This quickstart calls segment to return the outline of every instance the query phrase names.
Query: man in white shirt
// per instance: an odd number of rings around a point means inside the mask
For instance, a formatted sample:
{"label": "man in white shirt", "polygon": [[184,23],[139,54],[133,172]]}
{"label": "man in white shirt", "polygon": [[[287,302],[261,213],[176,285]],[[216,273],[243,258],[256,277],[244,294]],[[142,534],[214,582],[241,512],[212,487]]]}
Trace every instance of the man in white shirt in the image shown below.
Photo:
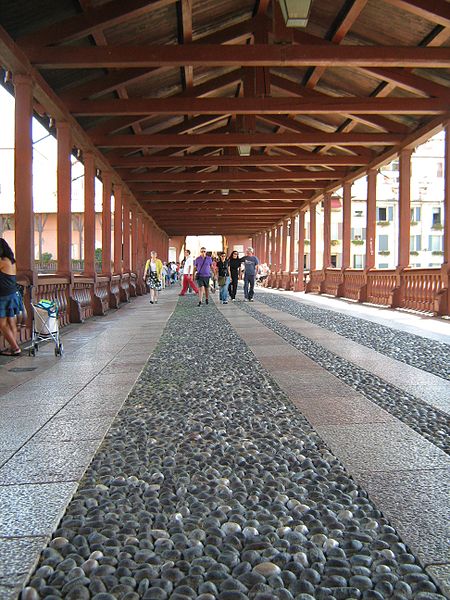
{"label": "man in white shirt", "polygon": [[185,256],[185,260],[183,270],[183,284],[182,289],[179,295],[183,297],[186,293],[189,287],[198,295],[198,289],[194,282],[193,277],[194,262],[191,256],[190,250],[185,250],[184,254]]}

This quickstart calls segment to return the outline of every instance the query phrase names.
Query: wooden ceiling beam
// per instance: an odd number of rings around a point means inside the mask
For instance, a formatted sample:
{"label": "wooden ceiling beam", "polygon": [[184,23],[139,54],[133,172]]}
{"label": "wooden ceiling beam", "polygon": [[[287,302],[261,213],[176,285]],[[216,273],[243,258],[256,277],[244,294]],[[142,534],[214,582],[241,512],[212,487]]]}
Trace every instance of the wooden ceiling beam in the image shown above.
{"label": "wooden ceiling beam", "polygon": [[[239,201],[228,201],[223,198],[222,201],[211,201],[191,202],[188,204],[177,207],[177,213],[187,212],[206,209],[209,210],[227,208],[234,211],[243,211],[250,210],[266,212],[272,210],[277,211],[289,209],[293,209],[293,204],[289,204],[282,202],[260,202],[256,201],[243,203]],[[164,202],[156,203],[151,203],[151,210],[160,211],[167,211],[169,207],[172,203],[169,200]],[[301,207],[304,203],[304,201],[298,203]]]}
{"label": "wooden ceiling beam", "polygon": [[[396,122],[381,115],[373,114],[353,114],[351,115],[343,115],[374,127],[388,132],[408,134],[410,129],[402,123]],[[271,79],[271,85],[275,88],[280,89],[296,97],[316,98],[319,103],[321,98],[328,98],[330,97],[318,91],[308,89],[284,77],[272,74]]]}
{"label": "wooden ceiling beam", "polygon": [[371,74],[380,79],[394,84],[408,91],[425,96],[443,97],[450,101],[450,88],[432,81],[416,75],[405,69],[396,69],[370,68]]}
{"label": "wooden ceiling beam", "polygon": [[222,156],[224,155],[200,157],[202,156],[182,156],[160,157],[149,156],[147,157],[138,156],[134,157],[122,158],[117,166],[124,168],[149,167],[187,167],[210,166],[215,167],[222,166],[235,167],[258,166],[309,166],[313,165],[322,166],[326,165],[341,166],[353,166],[366,165],[367,161],[355,156],[317,155],[310,153],[304,153],[304,157],[278,155],[274,156],[262,155],[254,155],[247,157]]}
{"label": "wooden ceiling beam", "polygon": [[444,0],[384,0],[387,2],[403,10],[411,13],[422,18],[445,27],[450,27],[450,4]]}
{"label": "wooden ceiling beam", "polygon": [[307,67],[311,66],[340,67],[405,67],[448,68],[450,64],[450,56],[447,48],[432,47],[428,48],[384,46],[340,46],[323,44],[274,46],[262,44],[246,45],[191,45],[114,46],[100,47],[75,47],[23,47],[31,62],[41,69],[131,68],[158,67],[162,66],[181,67],[187,65],[194,67],[221,67],[232,66],[255,67]]}
{"label": "wooden ceiling beam", "polygon": [[200,98],[135,98],[124,100],[67,100],[68,111],[78,116],[87,115],[100,116],[156,114],[204,114],[232,113],[246,115],[273,114],[314,115],[335,113],[374,114],[393,114],[432,115],[446,112],[448,108],[448,101],[440,98],[411,98],[406,99],[397,97],[381,98],[347,97],[342,98],[324,96],[319,102],[301,98]]}
{"label": "wooden ceiling beam", "polygon": [[251,172],[237,170],[233,172],[228,172],[218,171],[206,173],[185,172],[179,173],[162,173],[156,172],[134,173],[127,169],[117,169],[118,172],[124,181],[128,182],[170,182],[174,183],[189,182],[222,182],[225,178],[229,184],[240,181],[245,182],[251,181],[256,182],[278,182],[321,181],[340,179],[345,177],[347,173],[346,169],[313,171],[302,170],[290,171],[249,171]]}
{"label": "wooden ceiling beam", "polygon": [[59,22],[53,24],[36,32],[25,35],[17,40],[18,45],[27,44],[39,45],[43,46],[78,40],[96,32],[135,19],[152,11],[174,4],[175,0],[126,0],[111,0],[105,4]]}
{"label": "wooden ceiling beam", "polygon": [[320,184],[316,182],[274,182],[270,181],[260,182],[239,182],[235,183],[228,180],[224,173],[224,180],[216,182],[183,182],[185,183],[176,182],[172,183],[168,182],[138,182],[134,183],[128,182],[130,189],[136,192],[147,191],[156,191],[160,192],[169,191],[180,191],[219,190],[223,189],[236,190],[259,190],[308,189],[322,189],[327,183]]}
{"label": "wooden ceiling beam", "polygon": [[346,133],[288,133],[265,134],[259,133],[231,133],[215,134],[211,133],[199,134],[163,134],[121,135],[101,136],[91,135],[92,142],[99,147],[135,148],[150,147],[167,147],[212,146],[235,147],[244,144],[249,144],[253,146],[290,146],[331,144],[335,146],[342,145],[372,145],[385,146],[398,144],[403,138],[400,134]]}
{"label": "wooden ceiling beam", "polygon": [[140,194],[135,197],[141,202],[152,202],[173,201],[177,202],[208,201],[222,201],[225,199],[230,202],[237,201],[247,201],[251,202],[256,201],[284,201],[297,204],[299,200],[304,200],[304,196],[301,191],[289,194],[278,191],[273,192],[265,194],[245,192],[239,193],[230,192],[230,194],[224,197],[221,193],[194,194],[190,193],[158,194],[159,193],[144,194]]}

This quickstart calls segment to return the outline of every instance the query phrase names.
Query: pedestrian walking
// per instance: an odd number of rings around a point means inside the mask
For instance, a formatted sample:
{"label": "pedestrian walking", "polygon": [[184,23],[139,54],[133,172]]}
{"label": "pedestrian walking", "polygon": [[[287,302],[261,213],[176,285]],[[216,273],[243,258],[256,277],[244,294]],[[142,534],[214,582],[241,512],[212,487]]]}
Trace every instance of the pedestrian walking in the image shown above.
{"label": "pedestrian walking", "polygon": [[228,289],[229,295],[233,303],[235,301],[237,290],[239,276],[239,272],[241,261],[238,251],[234,250],[229,257],[228,262],[229,260],[230,281]]}
{"label": "pedestrian walking", "polygon": [[258,258],[254,254],[254,250],[251,246],[247,248],[246,256],[242,260],[244,267],[244,301],[253,302],[254,290],[256,275],[257,267],[259,263]]}
{"label": "pedestrian walking", "polygon": [[195,259],[194,266],[194,279],[198,287],[199,299],[198,306],[202,305],[203,294],[205,294],[205,303],[209,304],[209,286],[212,262],[213,262],[211,256],[207,256],[205,247],[200,248],[200,256]]}
{"label": "pedestrian walking", "polygon": [[184,296],[190,287],[197,295],[199,291],[193,279],[194,261],[192,256],[190,250],[185,250],[184,254],[185,258],[183,269],[183,280],[182,289],[179,295]]}
{"label": "pedestrian walking", "polygon": [[162,288],[163,268],[163,264],[159,258],[157,258],[157,251],[152,251],[149,259],[147,260],[144,271],[144,279],[147,283],[150,289],[150,304],[157,304],[158,300],[158,294]]}
{"label": "pedestrian walking", "polygon": [[222,252],[217,263],[218,278],[219,290],[220,290],[219,295],[220,301],[224,304],[228,304],[228,286],[230,279],[230,275],[229,262],[225,252]]}
{"label": "pedestrian walking", "polygon": [[17,316],[21,314],[22,309],[20,296],[17,292],[16,273],[16,263],[13,251],[4,239],[0,237],[0,330],[5,340],[9,344],[10,348],[0,352],[0,355],[7,356],[20,356],[21,350],[17,342],[16,336],[17,326]]}

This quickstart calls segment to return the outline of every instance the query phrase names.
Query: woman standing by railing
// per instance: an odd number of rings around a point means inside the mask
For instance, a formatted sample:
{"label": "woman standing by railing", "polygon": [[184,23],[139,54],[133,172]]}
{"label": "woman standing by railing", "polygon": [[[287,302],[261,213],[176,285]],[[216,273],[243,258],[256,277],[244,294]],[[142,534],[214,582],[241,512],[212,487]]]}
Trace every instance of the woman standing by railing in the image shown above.
{"label": "woman standing by railing", "polygon": [[17,317],[22,311],[20,295],[17,293],[16,272],[16,263],[13,252],[5,240],[0,237],[0,330],[6,341],[11,347],[7,350],[0,352],[0,355],[7,356],[19,356],[21,351],[16,339]]}

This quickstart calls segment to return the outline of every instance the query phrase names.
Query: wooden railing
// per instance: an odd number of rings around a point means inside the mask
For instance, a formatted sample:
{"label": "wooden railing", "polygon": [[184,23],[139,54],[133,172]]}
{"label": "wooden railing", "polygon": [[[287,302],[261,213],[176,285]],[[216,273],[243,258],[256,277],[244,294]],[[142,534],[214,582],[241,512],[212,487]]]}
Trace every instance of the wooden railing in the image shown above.
{"label": "wooden railing", "polygon": [[48,275],[39,275],[37,279],[37,285],[33,291],[32,300],[36,303],[43,299],[53,300],[56,304],[58,308],[60,326],[63,327],[70,322],[70,311],[69,307],[70,289],[71,281],[69,277],[65,277]]}
{"label": "wooden railing", "polygon": [[370,303],[388,306],[394,306],[394,294],[400,285],[400,280],[397,271],[393,270],[372,270],[367,272],[367,292],[366,301]]}
{"label": "wooden railing", "polygon": [[[329,268],[325,270],[316,270],[309,273],[305,270],[305,292],[310,293],[328,294],[333,296],[346,298],[359,302],[364,302],[396,308],[406,308],[417,311],[432,313],[440,315],[448,315],[450,306],[450,288],[449,284],[450,274],[446,264],[441,268],[391,270],[385,269],[381,270],[343,269]],[[304,287],[299,285],[297,272],[278,272],[269,273],[265,286],[271,288],[297,291]]]}
{"label": "wooden railing", "polygon": [[442,293],[444,286],[441,270],[429,268],[431,269],[404,269],[401,274],[401,278],[402,282],[401,286],[402,306],[406,308],[418,311],[433,312],[438,312],[438,308],[436,305],[438,296]]}
{"label": "wooden railing", "polygon": [[92,300],[94,292],[94,288],[95,280],[92,278],[87,278],[80,276],[75,276],[71,287],[70,302],[70,321],[80,323],[93,316],[93,304]]}

